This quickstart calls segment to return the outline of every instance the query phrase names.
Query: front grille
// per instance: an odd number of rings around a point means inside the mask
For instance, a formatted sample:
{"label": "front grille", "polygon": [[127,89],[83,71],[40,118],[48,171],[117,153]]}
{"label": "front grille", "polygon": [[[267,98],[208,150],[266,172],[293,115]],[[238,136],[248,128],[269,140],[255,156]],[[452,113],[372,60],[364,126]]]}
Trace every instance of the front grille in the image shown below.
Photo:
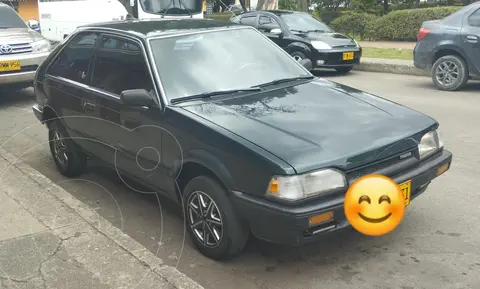
{"label": "front grille", "polygon": [[354,44],[350,45],[342,45],[334,46],[331,48],[355,48],[356,50],[357,46]]}
{"label": "front grille", "polygon": [[28,65],[26,66],[21,66],[21,68],[20,70],[6,71],[1,71],[0,74],[1,75],[16,73],[27,72],[36,71],[38,67],[38,65]]}
{"label": "front grille", "polygon": [[8,44],[12,49],[13,50],[9,53],[2,53],[0,50],[0,55],[9,55],[16,54],[29,53],[33,51],[33,49],[30,43],[23,43],[19,44]]}
{"label": "front grille", "polygon": [[409,151],[412,153],[408,157],[401,159],[399,155],[404,155],[409,152],[405,152],[401,154],[375,163],[362,166],[363,167],[356,168],[346,172],[347,177],[350,182],[352,182],[361,177],[366,175],[371,174],[377,173],[384,170],[386,173],[384,174],[390,177],[399,172],[396,170],[385,170],[393,166],[398,165],[398,169],[403,170],[412,165],[416,164],[418,161],[415,156],[414,151]]}

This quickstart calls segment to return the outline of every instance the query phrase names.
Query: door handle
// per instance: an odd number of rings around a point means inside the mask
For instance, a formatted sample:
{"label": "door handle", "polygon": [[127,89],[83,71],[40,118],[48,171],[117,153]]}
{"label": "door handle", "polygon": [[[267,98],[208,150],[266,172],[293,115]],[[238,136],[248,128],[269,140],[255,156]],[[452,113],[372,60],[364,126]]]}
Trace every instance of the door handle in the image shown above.
{"label": "door handle", "polygon": [[96,106],[93,104],[89,102],[85,102],[83,105],[84,111],[88,112],[92,112],[94,111]]}
{"label": "door handle", "polygon": [[476,43],[478,42],[478,38],[475,36],[470,35],[466,37],[466,41],[470,43]]}

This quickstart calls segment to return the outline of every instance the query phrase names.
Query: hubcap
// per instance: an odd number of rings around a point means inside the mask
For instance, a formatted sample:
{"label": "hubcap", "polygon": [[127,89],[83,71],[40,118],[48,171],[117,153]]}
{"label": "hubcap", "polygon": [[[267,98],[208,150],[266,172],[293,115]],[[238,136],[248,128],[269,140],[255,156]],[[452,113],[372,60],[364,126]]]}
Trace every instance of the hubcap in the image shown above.
{"label": "hubcap", "polygon": [[190,226],[196,237],[204,246],[212,248],[216,247],[221,243],[223,235],[223,225],[219,209],[214,201],[206,194],[200,191],[194,191],[189,198],[188,203],[187,216]]}
{"label": "hubcap", "polygon": [[297,55],[295,55],[293,56],[294,60],[299,61],[303,60],[301,59],[303,58]]}
{"label": "hubcap", "polygon": [[53,138],[52,143],[53,141],[54,156],[59,163],[63,166],[66,167],[68,163],[67,148],[66,144],[63,138],[60,133],[56,129],[53,134]]}
{"label": "hubcap", "polygon": [[459,75],[459,69],[457,65],[453,62],[449,61],[446,61],[439,64],[436,69],[435,74],[437,80],[441,85],[448,86],[455,84],[457,82]]}

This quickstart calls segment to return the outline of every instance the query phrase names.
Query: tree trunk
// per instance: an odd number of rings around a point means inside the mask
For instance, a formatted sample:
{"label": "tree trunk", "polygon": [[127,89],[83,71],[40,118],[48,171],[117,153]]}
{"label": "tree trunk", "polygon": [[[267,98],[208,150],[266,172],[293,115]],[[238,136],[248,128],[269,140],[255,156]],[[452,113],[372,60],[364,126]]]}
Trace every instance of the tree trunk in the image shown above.
{"label": "tree trunk", "polygon": [[389,4],[388,0],[383,0],[383,8],[385,13],[388,13],[389,8]]}

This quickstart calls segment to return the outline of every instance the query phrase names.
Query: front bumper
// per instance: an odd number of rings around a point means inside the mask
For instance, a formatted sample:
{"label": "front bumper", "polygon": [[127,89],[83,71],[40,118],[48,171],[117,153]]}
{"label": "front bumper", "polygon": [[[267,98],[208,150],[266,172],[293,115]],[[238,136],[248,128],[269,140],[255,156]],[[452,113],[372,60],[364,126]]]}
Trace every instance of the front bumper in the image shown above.
{"label": "front bumper", "polygon": [[14,71],[0,71],[0,85],[5,85],[25,83],[33,83],[35,76],[36,71],[39,66],[46,58],[49,54],[49,52],[45,52],[41,53],[32,53],[18,54],[0,55],[0,62],[7,61],[20,61],[20,65],[21,69]]}
{"label": "front bumper", "polygon": [[[362,48],[347,48],[345,49],[319,50],[312,51],[311,60],[312,60],[313,68],[332,68],[351,67],[359,63],[362,55]],[[353,52],[354,56],[352,60],[343,60],[343,52]]]}
{"label": "front bumper", "polygon": [[[336,231],[350,226],[345,216],[343,207],[344,195],[346,192],[328,196],[299,206],[289,206],[276,203],[239,192],[233,191],[232,196],[233,203],[240,216],[249,223],[251,231],[257,238],[276,243],[292,246],[299,246],[319,239],[323,233]],[[429,183],[438,176],[437,170],[447,163],[449,170],[452,159],[452,155],[448,150],[444,150],[426,161],[425,161],[415,168],[402,173],[394,177],[393,180],[400,184],[411,179],[411,200],[417,197],[425,191]],[[334,220],[313,226],[309,226],[310,217],[318,215],[327,212],[333,212]]]}

